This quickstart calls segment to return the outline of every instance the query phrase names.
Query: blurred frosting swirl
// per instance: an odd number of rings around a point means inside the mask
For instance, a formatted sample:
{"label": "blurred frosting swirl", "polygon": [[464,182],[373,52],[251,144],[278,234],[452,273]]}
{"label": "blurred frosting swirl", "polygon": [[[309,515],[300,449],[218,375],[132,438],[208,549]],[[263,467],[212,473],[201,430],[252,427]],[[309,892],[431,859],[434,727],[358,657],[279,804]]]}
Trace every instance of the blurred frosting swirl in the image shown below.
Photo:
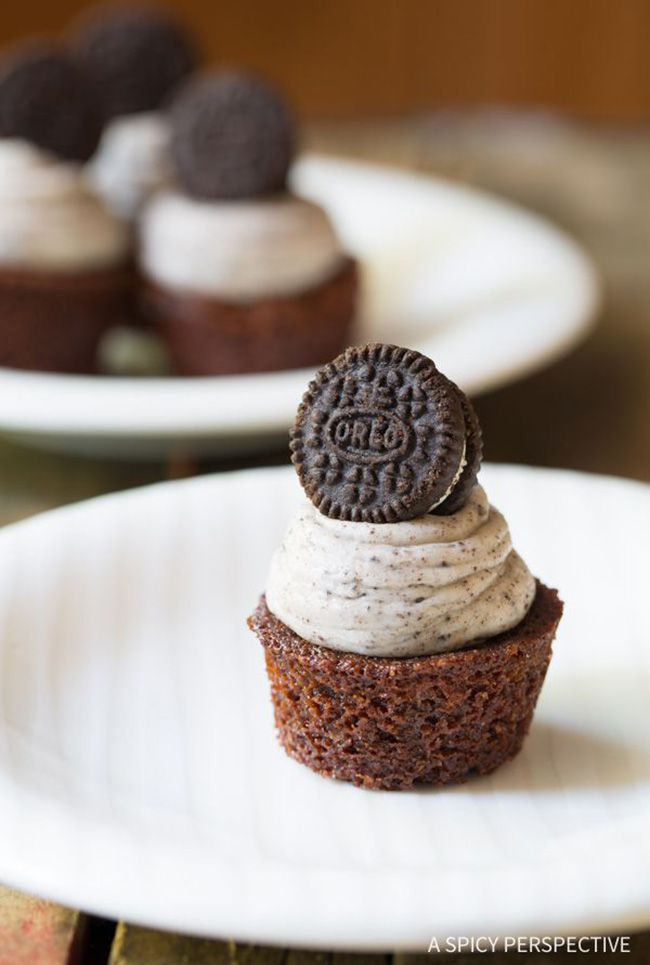
{"label": "blurred frosting swirl", "polygon": [[105,127],[97,152],[88,164],[87,173],[91,185],[104,200],[108,208],[119,216],[134,221],[143,205],[154,192],[168,184],[170,179],[168,157],[169,129],[164,114],[157,112],[147,112],[113,118]]}
{"label": "blurred frosting swirl", "polygon": [[194,200],[176,193],[166,192],[155,196],[144,210],[141,228],[141,268],[148,278],[161,285],[232,302],[248,302],[259,298],[297,294],[323,283],[336,273],[344,258],[341,244],[327,215],[319,205],[287,193],[251,200],[216,201]]}
{"label": "blurred frosting swirl", "polygon": [[12,269],[55,272],[82,272],[112,267],[127,259],[130,245],[128,229],[106,210],[103,204],[86,186],[81,165],[60,160],[22,140],[0,139],[0,267]]}
{"label": "blurred frosting swirl", "polygon": [[453,650],[497,634],[518,624],[528,611],[535,594],[535,580],[512,546],[508,525],[501,513],[489,504],[482,487],[476,486],[464,508],[449,516],[428,515],[388,525],[341,521],[324,516],[306,499],[291,522],[280,547],[272,560],[266,595],[270,611],[306,641],[338,650],[380,657],[410,657]]}

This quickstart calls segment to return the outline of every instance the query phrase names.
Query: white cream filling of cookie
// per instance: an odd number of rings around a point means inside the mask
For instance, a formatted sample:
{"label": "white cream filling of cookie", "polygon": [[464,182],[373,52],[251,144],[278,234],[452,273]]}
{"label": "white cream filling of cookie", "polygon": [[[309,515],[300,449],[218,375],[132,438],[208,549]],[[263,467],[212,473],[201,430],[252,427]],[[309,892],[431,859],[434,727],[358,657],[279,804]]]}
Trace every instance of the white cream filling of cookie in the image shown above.
{"label": "white cream filling of cookie", "polygon": [[451,483],[441,498],[431,505],[428,511],[431,512],[443,503],[451,494],[455,488],[467,464],[466,457],[466,441],[464,441],[459,465],[455,475]]}

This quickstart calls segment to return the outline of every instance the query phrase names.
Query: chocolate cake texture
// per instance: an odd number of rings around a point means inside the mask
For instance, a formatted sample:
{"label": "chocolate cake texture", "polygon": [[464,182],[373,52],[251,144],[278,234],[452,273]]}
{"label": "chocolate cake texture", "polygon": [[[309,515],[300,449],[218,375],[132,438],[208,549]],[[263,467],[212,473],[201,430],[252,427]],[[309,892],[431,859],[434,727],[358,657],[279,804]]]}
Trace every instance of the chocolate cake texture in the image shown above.
{"label": "chocolate cake texture", "polygon": [[488,774],[517,754],[526,736],[549,663],[553,638],[564,607],[556,592],[538,581],[534,602],[521,624],[491,639],[452,652],[412,658],[381,658],[340,652],[304,641],[271,613],[263,596],[248,622],[264,647],[277,731],[281,745],[290,756],[323,776],[340,779],[366,788],[401,790],[424,784],[437,785],[464,782],[474,775]]}

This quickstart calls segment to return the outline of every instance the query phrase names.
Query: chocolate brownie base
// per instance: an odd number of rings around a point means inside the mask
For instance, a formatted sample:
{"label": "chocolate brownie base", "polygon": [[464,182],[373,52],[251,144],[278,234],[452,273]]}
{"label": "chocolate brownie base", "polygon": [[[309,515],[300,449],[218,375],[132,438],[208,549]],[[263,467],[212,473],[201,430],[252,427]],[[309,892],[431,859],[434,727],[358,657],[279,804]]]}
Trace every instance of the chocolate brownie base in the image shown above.
{"label": "chocolate brownie base", "polygon": [[298,368],[318,365],[337,355],[346,347],[355,309],[358,275],[356,263],[348,259],[336,275],[317,287],[293,296],[260,299],[250,304],[235,304],[186,292],[175,291],[150,283],[144,289],[144,309],[167,343],[177,374],[201,376],[249,373]]}
{"label": "chocolate brownie base", "polygon": [[0,270],[0,366],[34,370],[67,373],[87,373],[94,371],[97,348],[104,333],[115,324],[122,324],[133,315],[134,272],[125,268],[74,274]]}
{"label": "chocolate brownie base", "polygon": [[264,596],[248,622],[264,646],[279,739],[288,754],[324,776],[346,780],[363,787],[397,790],[420,784],[442,785],[463,782],[475,774],[488,774],[518,753],[528,730],[550,659],[552,642],[564,607],[556,592],[538,581],[535,600],[525,619],[516,627],[480,645],[449,653],[413,658],[379,658],[343,653],[306,642],[269,612]]}

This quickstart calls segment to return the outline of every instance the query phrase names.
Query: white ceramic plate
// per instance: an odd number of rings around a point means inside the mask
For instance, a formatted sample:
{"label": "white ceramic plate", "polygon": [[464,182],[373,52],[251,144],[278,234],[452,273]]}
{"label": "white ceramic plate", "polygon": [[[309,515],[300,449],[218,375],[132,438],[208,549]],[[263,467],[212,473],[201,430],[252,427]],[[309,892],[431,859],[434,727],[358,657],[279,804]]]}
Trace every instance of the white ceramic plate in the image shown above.
{"label": "white ceramic plate", "polygon": [[286,757],[275,742],[261,647],[243,624],[264,585],[267,566],[299,491],[290,469],[265,470],[165,484],[60,510],[0,532],[0,880],[101,914],[206,935],[303,946],[425,950],[432,936],[624,931],[650,923],[650,616],[647,593],[650,487],[605,477],[508,467],[486,467],[482,482],[510,519],[515,541],[536,574],[560,589],[567,606],[534,724],[521,756],[493,775],[452,789],[398,793],[366,791],[319,777]]}
{"label": "white ceramic plate", "polygon": [[[349,250],[361,259],[364,269],[363,311],[357,341],[381,340],[424,350],[470,394],[515,380],[563,354],[585,335],[594,317],[599,297],[593,269],[579,247],[552,225],[503,201],[459,185],[371,165],[311,156],[297,163],[293,180],[298,191],[323,203],[331,213]],[[74,451],[140,457],[165,454],[171,447],[210,453],[257,447],[263,439],[286,432],[311,373],[305,370],[264,375],[190,379],[94,378],[36,374],[0,369],[0,430],[34,444]]]}

